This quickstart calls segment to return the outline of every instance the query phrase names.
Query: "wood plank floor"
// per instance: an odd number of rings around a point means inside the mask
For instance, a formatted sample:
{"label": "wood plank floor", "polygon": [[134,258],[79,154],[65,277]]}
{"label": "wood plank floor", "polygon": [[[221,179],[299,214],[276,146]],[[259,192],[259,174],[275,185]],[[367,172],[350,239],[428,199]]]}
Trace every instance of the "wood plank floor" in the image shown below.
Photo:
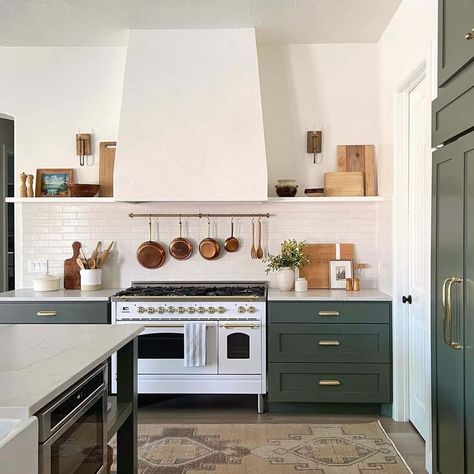
{"label": "wood plank floor", "polygon": [[139,397],[139,423],[169,424],[180,423],[210,424],[231,423],[359,423],[380,420],[384,428],[408,464],[415,474],[426,474],[425,465],[425,444],[422,438],[410,423],[395,422],[389,417],[370,415],[338,415],[266,413],[258,415],[256,407],[257,401],[256,396],[212,395],[150,396],[144,395]]}

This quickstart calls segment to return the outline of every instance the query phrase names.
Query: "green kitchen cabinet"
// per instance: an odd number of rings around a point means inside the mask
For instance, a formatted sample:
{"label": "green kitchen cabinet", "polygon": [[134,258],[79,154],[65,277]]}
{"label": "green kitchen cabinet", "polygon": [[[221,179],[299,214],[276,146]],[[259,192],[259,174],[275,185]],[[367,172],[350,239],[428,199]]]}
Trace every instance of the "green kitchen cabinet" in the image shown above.
{"label": "green kitchen cabinet", "polygon": [[433,152],[432,282],[432,385],[433,469],[435,473],[443,474],[474,473],[474,348],[474,296],[473,292],[474,270],[474,131]]}
{"label": "green kitchen cabinet", "polygon": [[284,403],[286,409],[299,410],[302,406],[313,405],[317,410],[331,406],[337,410],[346,405],[346,411],[353,412],[355,405],[377,406],[380,413],[383,404],[391,404],[392,378],[391,353],[391,302],[385,301],[270,301],[268,307],[268,389],[270,409]]}

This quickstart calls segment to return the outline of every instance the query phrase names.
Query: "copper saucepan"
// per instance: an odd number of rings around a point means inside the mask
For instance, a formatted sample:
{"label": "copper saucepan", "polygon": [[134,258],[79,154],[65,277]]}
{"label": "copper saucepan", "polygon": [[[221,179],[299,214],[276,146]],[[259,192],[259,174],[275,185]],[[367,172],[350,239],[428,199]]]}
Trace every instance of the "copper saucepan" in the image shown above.
{"label": "copper saucepan", "polygon": [[150,269],[155,269],[161,267],[165,261],[166,257],[165,251],[162,245],[157,242],[151,240],[151,233],[152,225],[151,218],[149,218],[149,240],[141,243],[136,252],[138,262],[144,267]]}
{"label": "copper saucepan", "polygon": [[210,237],[211,229],[211,222],[208,216],[208,237],[202,240],[199,245],[199,252],[203,258],[207,260],[211,260],[215,259],[219,256],[220,252],[220,246],[217,241]]}
{"label": "copper saucepan", "polygon": [[234,218],[232,215],[231,222],[231,236],[226,239],[224,243],[224,246],[227,252],[233,252],[237,251],[240,245],[239,240],[235,237],[234,236]]}
{"label": "copper saucepan", "polygon": [[193,251],[193,244],[189,239],[182,237],[182,226],[181,215],[179,218],[179,237],[172,240],[172,241],[169,245],[169,251],[172,257],[178,260],[186,260],[192,255]]}

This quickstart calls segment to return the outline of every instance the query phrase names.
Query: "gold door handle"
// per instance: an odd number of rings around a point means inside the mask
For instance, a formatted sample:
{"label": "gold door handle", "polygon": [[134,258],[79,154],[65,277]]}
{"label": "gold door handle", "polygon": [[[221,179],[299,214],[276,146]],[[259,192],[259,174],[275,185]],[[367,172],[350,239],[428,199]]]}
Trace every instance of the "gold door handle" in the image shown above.
{"label": "gold door handle", "polygon": [[467,33],[464,38],[469,41],[470,40],[474,39],[474,28],[473,28],[470,33]]}
{"label": "gold door handle", "polygon": [[337,386],[341,385],[341,382],[338,380],[320,380],[319,383],[319,385],[324,386]]}
{"label": "gold door handle", "polygon": [[336,340],[321,340],[317,343],[321,346],[340,346],[340,342]]}
{"label": "gold door handle", "polygon": [[454,277],[451,277],[444,280],[442,288],[442,295],[443,317],[443,337],[446,344],[450,347],[450,338],[448,334],[450,329],[450,314],[447,302],[447,288],[449,283],[450,285]]}
{"label": "gold door handle", "polygon": [[447,296],[447,316],[449,332],[448,337],[449,343],[448,345],[455,350],[459,350],[463,349],[462,344],[453,340],[453,322],[454,322],[452,306],[452,285],[458,283],[462,283],[463,279],[455,277],[452,277],[447,284],[446,290]]}
{"label": "gold door handle", "polygon": [[58,312],[54,310],[50,310],[46,311],[39,311],[35,314],[39,317],[53,317],[58,316]]}
{"label": "gold door handle", "polygon": [[319,311],[318,315],[321,316],[325,317],[340,316],[340,312],[338,311]]}

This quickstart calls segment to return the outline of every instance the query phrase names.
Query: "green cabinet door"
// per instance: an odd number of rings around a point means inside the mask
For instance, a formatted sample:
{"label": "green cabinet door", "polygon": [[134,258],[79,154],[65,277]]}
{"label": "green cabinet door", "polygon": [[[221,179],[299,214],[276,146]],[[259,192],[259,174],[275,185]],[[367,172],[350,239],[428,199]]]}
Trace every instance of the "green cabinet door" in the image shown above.
{"label": "green cabinet door", "polygon": [[464,247],[465,256],[464,275],[464,329],[465,387],[465,436],[466,458],[466,473],[474,474],[474,285],[474,162],[474,132],[458,140],[458,146],[464,158],[465,176],[465,203],[464,207],[465,219],[464,230],[465,228]]}
{"label": "green cabinet door", "polygon": [[[459,145],[457,141],[436,151],[433,156],[433,221],[432,236],[433,240],[432,279],[432,321],[433,337],[432,341],[433,397],[433,465],[435,474],[453,474],[464,473],[464,363],[463,350],[452,349],[445,341],[446,334],[445,313],[443,303],[443,286],[450,277],[462,277],[463,272],[464,168],[463,154],[459,152]],[[462,305],[460,305],[459,284],[452,284],[453,300],[453,338],[463,343],[462,324]]]}
{"label": "green cabinet door", "polygon": [[438,16],[439,20],[438,70],[438,79],[439,87],[443,86],[458,72],[471,62],[474,57],[474,39],[466,39],[466,35],[471,33],[474,34],[474,0],[439,0],[439,11]]}

